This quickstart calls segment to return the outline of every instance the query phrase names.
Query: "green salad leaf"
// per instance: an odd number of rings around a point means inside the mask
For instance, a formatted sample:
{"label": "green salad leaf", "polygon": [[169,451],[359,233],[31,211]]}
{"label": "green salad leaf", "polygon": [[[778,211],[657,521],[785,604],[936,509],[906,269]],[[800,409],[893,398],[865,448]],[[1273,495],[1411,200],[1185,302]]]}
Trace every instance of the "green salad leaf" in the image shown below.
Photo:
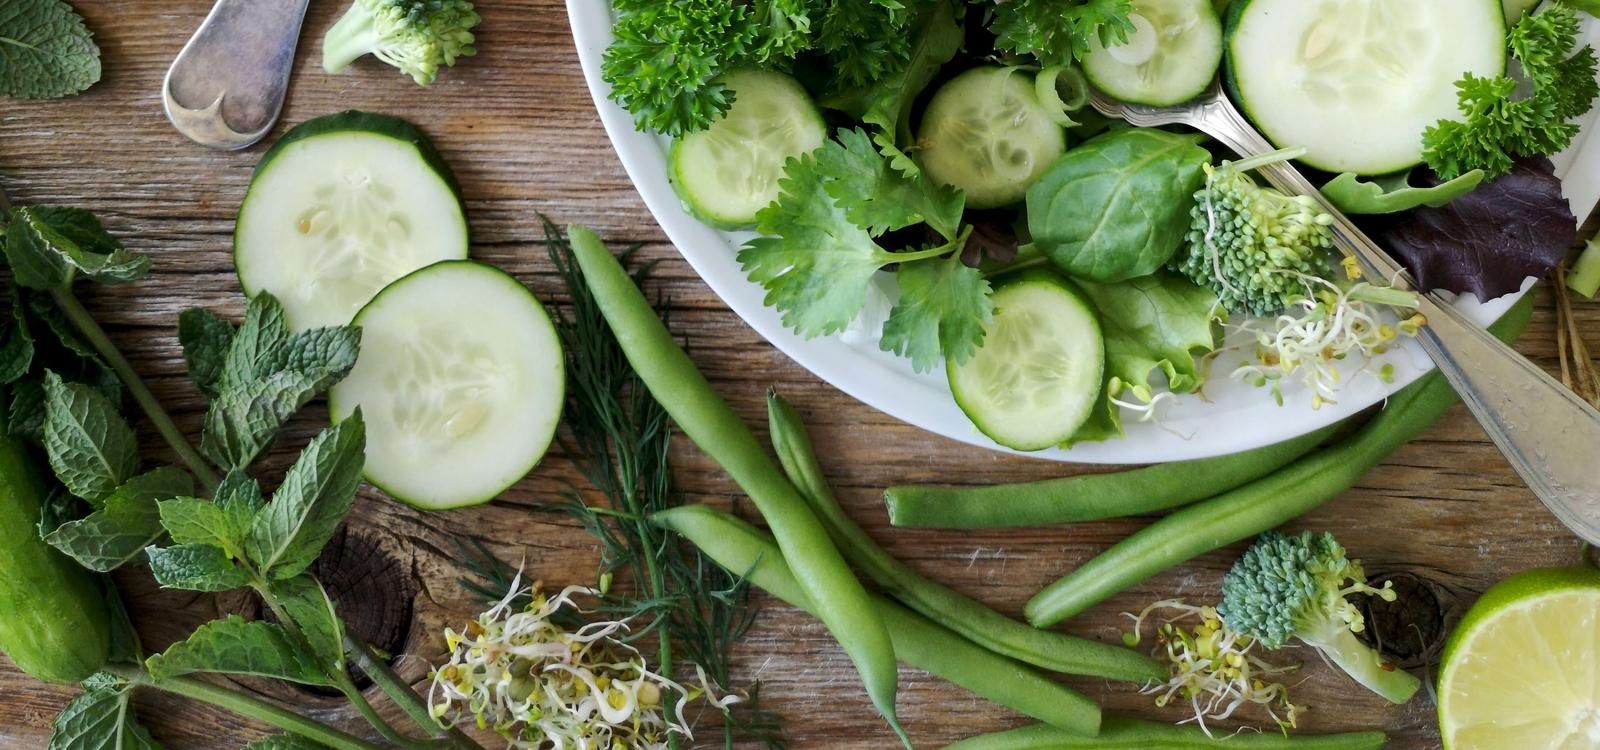
{"label": "green salad leaf", "polygon": [[279,679],[309,685],[328,686],[332,683],[311,655],[306,653],[283,627],[263,621],[246,621],[235,614],[225,618],[204,623],[186,639],[147,659],[146,666],[152,676],[160,679],[195,673],[231,673]]}
{"label": "green salad leaf", "polygon": [[1034,242],[1055,264],[1076,279],[1107,283],[1147,276],[1161,268],[1183,244],[1196,191],[1203,187],[1210,154],[1198,145],[1204,136],[1175,134],[1153,129],[1123,129],[1101,135],[1067,152],[1028,189],[1026,197],[1028,227]]}
{"label": "green salad leaf", "polygon": [[1475,169],[1435,185],[1418,187],[1410,184],[1411,173],[1407,171],[1363,180],[1353,173],[1342,173],[1322,186],[1321,191],[1342,213],[1354,215],[1393,214],[1423,206],[1438,208],[1476,189],[1487,175],[1482,169]]}
{"label": "green salad leaf", "polygon": [[101,74],[100,52],[82,18],[71,6],[62,0],[0,0],[0,97],[32,99],[58,98],[82,92],[100,80]]}

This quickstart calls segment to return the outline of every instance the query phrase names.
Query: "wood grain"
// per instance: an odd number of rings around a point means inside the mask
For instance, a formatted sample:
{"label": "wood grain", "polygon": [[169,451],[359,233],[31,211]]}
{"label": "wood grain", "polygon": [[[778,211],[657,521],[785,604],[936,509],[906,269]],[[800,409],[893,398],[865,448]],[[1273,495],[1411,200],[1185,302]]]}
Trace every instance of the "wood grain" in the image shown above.
{"label": "wood grain", "polygon": [[[314,2],[280,128],[351,106],[408,117],[432,133],[464,185],[478,258],[507,268],[553,304],[563,297],[542,248],[539,214],[592,226],[611,240],[645,243],[645,256],[662,261],[655,283],[673,301],[673,325],[711,381],[751,425],[765,425],[762,394],[769,385],[783,390],[809,422],[843,504],[889,551],[923,572],[1014,615],[1035,590],[1143,524],[1124,519],[1074,527],[973,533],[911,532],[889,530],[878,494],[888,484],[924,481],[977,484],[1044,478],[1083,469],[977,450],[903,425],[833,390],[771,348],[714,297],[666,243],[611,152],[584,87],[560,0],[483,1],[480,53],[425,90],[369,59],[342,77],[323,74],[316,62],[320,38],[342,3]],[[154,257],[156,272],[138,284],[85,291],[88,304],[187,430],[195,430],[203,403],[187,381],[175,338],[175,314],[197,304],[236,317],[244,306],[228,255],[234,214],[262,146],[240,153],[214,152],[189,144],[163,121],[158,90],[164,70],[209,8],[202,0],[139,3],[76,0],[105,51],[105,80],[85,96],[55,102],[0,102],[0,183],[18,203],[65,203],[93,209],[131,246]],[[1575,562],[1579,546],[1519,483],[1473,421],[1459,407],[1345,495],[1293,525],[1338,532],[1374,572],[1408,570],[1436,582],[1459,605],[1512,571]],[[483,508],[427,515],[365,491],[349,524],[379,542],[417,589],[403,674],[420,683],[442,627],[469,617],[475,604],[458,586],[457,541],[476,536],[509,560],[525,556],[537,575],[554,584],[592,580],[597,550],[586,536],[566,521],[528,513],[528,506],[577,478],[568,460],[556,454],[502,499]],[[844,657],[817,622],[779,605],[769,607],[740,653],[739,669],[788,720],[794,748],[888,748],[894,743],[864,699]],[[1296,691],[1306,732],[1388,728],[1399,750],[1437,747],[1433,707],[1424,695],[1405,707],[1389,707],[1312,658]],[[901,716],[921,747],[936,747],[976,733],[1018,725],[1022,719],[925,674],[902,670]],[[1113,640],[1124,625],[1119,613],[1166,596],[1212,599],[1236,548],[1207,556],[1141,585],[1070,624],[1078,634]],[[264,727],[206,707],[151,694],[138,707],[159,738],[171,749],[236,747],[262,734]],[[0,748],[43,748],[52,716],[77,690],[38,684],[0,660]],[[119,574],[149,647],[162,648],[217,612],[215,599],[156,590],[142,570]],[[739,492],[694,446],[681,442],[674,450],[681,486],[694,500],[729,503]],[[1171,721],[1181,717],[1175,709],[1159,710],[1128,686],[1071,680],[1115,712]],[[1547,294],[1541,294],[1538,316],[1520,348],[1548,367],[1555,361],[1554,318]],[[273,692],[299,710],[363,730],[336,700]],[[290,446],[316,432],[321,415],[308,412],[291,429]],[[1581,304],[1578,314],[1591,329],[1600,319],[1596,307]]]}

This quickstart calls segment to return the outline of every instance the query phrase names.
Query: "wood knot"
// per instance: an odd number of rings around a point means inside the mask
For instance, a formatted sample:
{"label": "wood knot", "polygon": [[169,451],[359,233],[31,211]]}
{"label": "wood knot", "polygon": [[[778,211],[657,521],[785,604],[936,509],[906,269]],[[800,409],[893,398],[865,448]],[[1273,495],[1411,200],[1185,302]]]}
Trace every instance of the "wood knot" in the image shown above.
{"label": "wood knot", "polygon": [[1386,656],[1396,659],[1401,668],[1410,669],[1435,662],[1442,650],[1446,633],[1446,594],[1433,582],[1408,571],[1372,577],[1369,583],[1377,588],[1391,582],[1397,595],[1393,603],[1375,596],[1359,596],[1355,601],[1365,620],[1365,629],[1357,635],[1366,644],[1377,649]]}

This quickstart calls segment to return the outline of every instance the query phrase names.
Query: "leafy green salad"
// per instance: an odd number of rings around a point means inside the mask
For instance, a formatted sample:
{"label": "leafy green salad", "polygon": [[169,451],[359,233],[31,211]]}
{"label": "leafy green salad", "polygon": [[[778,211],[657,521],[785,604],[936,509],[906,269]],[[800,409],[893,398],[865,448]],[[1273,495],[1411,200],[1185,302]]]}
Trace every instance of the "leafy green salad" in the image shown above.
{"label": "leafy green salad", "polygon": [[[1163,400],[1201,391],[1215,363],[1283,403],[1286,385],[1309,393],[1312,406],[1329,403],[1353,376],[1393,377],[1391,368],[1367,363],[1424,325],[1414,292],[1366,280],[1337,251],[1331,216],[1315,200],[1269,188],[1255,170],[1290,159],[1322,186],[1324,195],[1406,265],[1418,288],[1499,298],[1559,265],[1575,238],[1575,221],[1549,158],[1571,146],[1597,95],[1595,52],[1581,40],[1591,3],[1433,0],[1411,2],[1258,0],[762,0],[754,2],[615,0],[614,39],[601,65],[613,99],[633,114],[638,129],[672,137],[669,178],[689,213],[720,230],[754,230],[737,259],[788,328],[805,338],[838,334],[881,316],[878,343],[922,373],[943,367],[956,400],[979,430],[1007,448],[1034,450],[1118,436],[1124,415],[1154,419]],[[1185,127],[1138,128],[1087,107],[1091,93],[1134,105],[1177,106],[1205,97],[1220,78],[1223,94],[1279,150],[1238,155]],[[882,286],[889,301],[886,316],[863,315]]]}

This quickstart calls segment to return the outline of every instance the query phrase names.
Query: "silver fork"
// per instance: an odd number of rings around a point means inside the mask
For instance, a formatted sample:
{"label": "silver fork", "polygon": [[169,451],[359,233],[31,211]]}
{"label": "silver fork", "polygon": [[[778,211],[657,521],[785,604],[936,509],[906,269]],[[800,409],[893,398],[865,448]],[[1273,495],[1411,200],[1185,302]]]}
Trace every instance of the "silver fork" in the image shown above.
{"label": "silver fork", "polygon": [[[1600,544],[1600,469],[1592,455],[1600,446],[1600,413],[1509,346],[1469,320],[1437,293],[1422,293],[1420,311],[1427,320],[1418,337],[1423,347],[1515,470],[1552,513],[1580,537],[1593,544]],[[1185,105],[1159,108],[1121,103],[1091,88],[1090,103],[1098,112],[1141,126],[1183,124],[1208,134],[1244,158],[1268,152],[1275,148],[1248,122],[1214,83],[1203,96]],[[1413,289],[1409,274],[1324,197],[1290,162],[1277,162],[1257,170],[1273,185],[1286,193],[1310,196],[1335,219],[1332,228],[1340,251],[1356,258],[1367,278]]]}

